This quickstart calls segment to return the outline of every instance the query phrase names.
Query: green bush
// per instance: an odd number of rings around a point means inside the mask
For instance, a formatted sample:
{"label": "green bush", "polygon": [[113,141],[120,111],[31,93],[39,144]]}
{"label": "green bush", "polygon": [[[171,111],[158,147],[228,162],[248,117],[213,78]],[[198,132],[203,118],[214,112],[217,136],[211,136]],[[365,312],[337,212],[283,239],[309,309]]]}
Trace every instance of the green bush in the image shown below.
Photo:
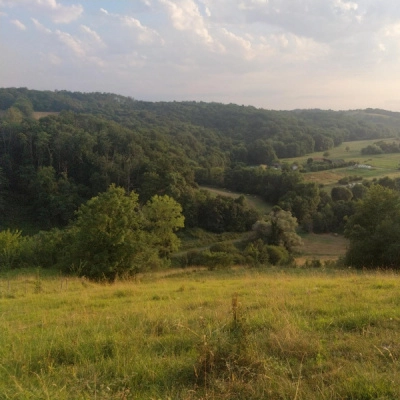
{"label": "green bush", "polygon": [[14,232],[9,229],[0,232],[0,269],[8,269],[16,267],[19,261],[21,250],[21,246],[24,239],[21,235],[21,231],[16,230]]}
{"label": "green bush", "polygon": [[58,264],[62,255],[67,236],[66,232],[56,228],[49,231],[41,231],[36,235],[26,238],[21,244],[21,249],[20,258],[23,265],[34,267],[52,268]]}
{"label": "green bush", "polygon": [[286,265],[291,261],[291,257],[288,251],[283,247],[281,246],[269,245],[267,247],[267,251],[269,258],[270,263],[273,265]]}
{"label": "green bush", "polygon": [[193,250],[188,252],[185,256],[181,257],[181,267],[192,266],[205,266],[210,269],[221,268],[225,268],[230,266],[235,263],[235,255],[226,252],[210,251],[211,250],[200,251]]}
{"label": "green bush", "polygon": [[253,266],[268,265],[269,261],[268,245],[264,244],[263,239],[258,239],[249,243],[244,250],[244,254],[246,258],[247,263]]}

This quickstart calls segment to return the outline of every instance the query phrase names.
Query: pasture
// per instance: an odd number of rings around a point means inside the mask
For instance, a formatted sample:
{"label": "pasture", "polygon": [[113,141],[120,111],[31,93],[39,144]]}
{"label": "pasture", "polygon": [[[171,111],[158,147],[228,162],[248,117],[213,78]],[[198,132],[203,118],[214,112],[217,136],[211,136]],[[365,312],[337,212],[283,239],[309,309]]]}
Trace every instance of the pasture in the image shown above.
{"label": "pasture", "polygon": [[358,272],[349,270],[293,269],[252,269],[236,267],[225,270],[209,271],[200,268],[152,273],[137,277],[136,281],[121,281],[112,285],[97,284],[73,277],[67,278],[50,271],[11,271],[0,274],[0,399],[298,399],[400,399],[400,281],[397,274],[389,272]]}
{"label": "pasture", "polygon": [[[352,167],[338,168],[324,171],[305,173],[304,178],[309,181],[330,186],[336,185],[338,180],[346,176],[350,176],[355,175],[360,176],[365,179],[382,178],[386,176],[393,178],[400,177],[400,153],[372,155],[361,155],[361,149],[373,144],[379,140],[375,139],[373,140],[368,140],[348,142],[344,142],[339,146],[329,150],[329,154],[328,158],[333,159],[342,159],[347,162],[353,161],[358,164],[366,164],[371,166],[371,169],[357,168]],[[302,164],[306,163],[308,158],[313,157],[323,158],[324,152],[317,152],[301,157],[286,159],[284,160],[291,164],[295,162]],[[399,140],[394,138],[392,139],[383,140],[390,143]]]}

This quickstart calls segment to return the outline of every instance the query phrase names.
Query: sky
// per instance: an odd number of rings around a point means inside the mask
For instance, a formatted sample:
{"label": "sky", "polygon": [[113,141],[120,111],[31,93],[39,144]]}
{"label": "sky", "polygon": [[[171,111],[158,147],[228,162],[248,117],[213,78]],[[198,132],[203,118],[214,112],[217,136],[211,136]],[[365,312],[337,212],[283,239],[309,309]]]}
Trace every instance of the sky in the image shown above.
{"label": "sky", "polygon": [[400,8],[398,0],[129,0],[0,0],[0,87],[23,87],[40,90],[64,90],[87,92],[109,92],[149,101],[199,101],[242,104],[268,109],[283,110],[318,108],[338,110],[361,109],[369,107],[400,111]]}

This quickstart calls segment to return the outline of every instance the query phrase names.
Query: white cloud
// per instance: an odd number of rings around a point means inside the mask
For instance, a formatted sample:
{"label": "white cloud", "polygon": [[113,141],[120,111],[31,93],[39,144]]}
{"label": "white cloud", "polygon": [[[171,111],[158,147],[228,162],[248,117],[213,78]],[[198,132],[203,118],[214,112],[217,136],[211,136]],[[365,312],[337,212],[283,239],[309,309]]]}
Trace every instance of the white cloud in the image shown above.
{"label": "white cloud", "polygon": [[47,28],[43,25],[36,19],[35,18],[31,18],[31,19],[35,26],[37,30],[43,33],[50,34],[51,32],[51,30]]}
{"label": "white cloud", "polygon": [[[105,15],[119,22],[124,26],[136,32],[136,36],[139,44],[146,44],[159,43],[163,44],[164,42],[159,33],[155,30],[143,25],[139,20],[131,16],[127,15],[123,15],[109,12],[101,7],[100,11]],[[124,36],[123,32],[120,34]]]}
{"label": "white cloud", "polygon": [[45,13],[51,18],[53,22],[63,24],[67,24],[78,19],[82,15],[83,11],[83,6],[79,4],[65,5],[55,0],[3,0],[0,2],[0,6],[8,7],[12,8],[19,7],[26,7],[30,10],[34,12],[38,12],[40,11]]}
{"label": "white cloud", "polygon": [[253,50],[251,41],[233,33],[227,30],[226,28],[222,28],[222,31],[225,41],[222,42],[225,44],[225,49],[228,45],[227,42],[234,46],[229,51],[234,51],[239,49],[240,53],[247,59],[251,59],[255,55]]}
{"label": "white cloud", "polygon": [[[89,65],[93,64],[103,68],[106,64],[102,57],[101,49],[106,47],[104,43],[96,32],[86,26],[82,25],[81,30],[85,37],[78,37],[69,33],[58,30],[55,32],[55,36],[59,42],[63,44],[75,57],[69,57],[69,59],[72,63],[76,62],[80,65],[85,64]],[[52,55],[53,59],[58,60]]]}
{"label": "white cloud", "polygon": [[384,32],[385,36],[390,37],[399,37],[400,35],[400,23],[396,23],[388,25],[384,28]]}
{"label": "white cloud", "polygon": [[207,44],[213,44],[214,40],[207,29],[206,25],[197,5],[193,0],[180,0],[176,1],[166,0],[159,0],[167,9],[173,24],[174,28],[180,31],[187,31],[192,32],[199,37]]}
{"label": "white cloud", "polygon": [[128,16],[120,16],[119,18],[124,25],[137,31],[138,35],[139,42],[143,44],[147,43],[151,43],[155,41],[156,40],[161,39],[158,33],[154,30],[142,25],[140,21],[132,17]]}
{"label": "white cloud", "polygon": [[15,20],[11,20],[11,23],[15,26],[20,30],[25,31],[27,29],[25,25],[20,21],[16,19]]}
{"label": "white cloud", "polygon": [[66,24],[76,20],[80,17],[83,12],[83,6],[79,5],[64,6],[57,4],[56,8],[52,8],[52,18],[55,23]]}
{"label": "white cloud", "polygon": [[354,2],[348,1],[339,0],[335,0],[334,2],[334,6],[342,11],[346,12],[351,11],[356,11],[358,8],[358,4]]}
{"label": "white cloud", "polygon": [[80,27],[82,32],[86,34],[90,39],[93,42],[101,47],[104,47],[105,45],[105,44],[102,39],[97,32],[85,25],[81,25]]}
{"label": "white cloud", "polygon": [[86,53],[82,45],[82,42],[78,39],[74,38],[71,34],[57,30],[55,33],[60,42],[62,43],[68,48],[76,55],[79,57],[85,57]]}

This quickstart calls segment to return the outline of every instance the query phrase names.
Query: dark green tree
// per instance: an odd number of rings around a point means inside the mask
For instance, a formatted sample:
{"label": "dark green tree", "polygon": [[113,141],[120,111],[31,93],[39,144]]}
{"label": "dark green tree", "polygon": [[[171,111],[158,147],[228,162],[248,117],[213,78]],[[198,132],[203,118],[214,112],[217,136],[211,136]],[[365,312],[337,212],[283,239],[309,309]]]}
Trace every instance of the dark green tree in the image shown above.
{"label": "dark green tree", "polygon": [[92,279],[113,281],[118,276],[128,276],[150,268],[161,263],[159,255],[163,255],[177,248],[178,244],[173,235],[173,231],[181,227],[183,222],[178,205],[171,198],[155,197],[142,211],[139,205],[137,193],[133,192],[127,195],[125,189],[112,185],[107,191],[91,199],[79,208],[76,221],[69,228],[69,232],[66,236],[66,251],[63,263],[69,270]]}
{"label": "dark green tree", "polygon": [[341,200],[345,201],[349,201],[352,199],[353,195],[352,191],[346,187],[342,186],[340,186],[332,188],[331,192],[331,196],[333,201],[337,201]]}
{"label": "dark green tree", "polygon": [[398,269],[400,265],[400,198],[398,192],[378,185],[373,185],[368,190],[363,199],[358,201],[355,206],[356,210],[353,216],[350,217],[346,225],[345,232],[345,236],[349,239],[350,243],[345,259],[346,264],[359,268],[393,268]]}

